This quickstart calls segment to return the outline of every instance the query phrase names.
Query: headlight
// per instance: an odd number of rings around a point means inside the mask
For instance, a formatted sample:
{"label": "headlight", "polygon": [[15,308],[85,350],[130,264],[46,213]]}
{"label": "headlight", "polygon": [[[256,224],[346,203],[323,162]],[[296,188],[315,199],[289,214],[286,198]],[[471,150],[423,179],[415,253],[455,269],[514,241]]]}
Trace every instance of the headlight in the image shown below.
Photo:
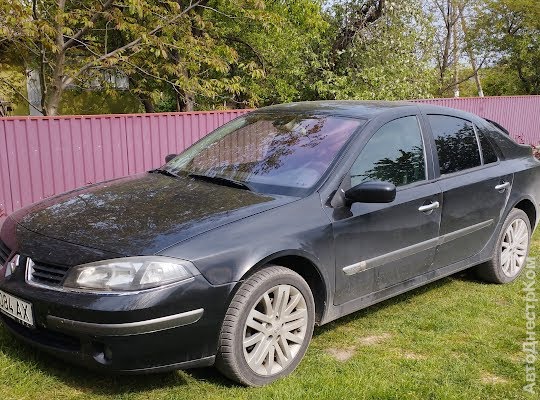
{"label": "headlight", "polygon": [[107,260],[76,266],[70,270],[64,282],[64,287],[75,289],[105,291],[134,291],[153,288],[188,279],[199,274],[193,264],[187,261],[157,256],[140,256]]}

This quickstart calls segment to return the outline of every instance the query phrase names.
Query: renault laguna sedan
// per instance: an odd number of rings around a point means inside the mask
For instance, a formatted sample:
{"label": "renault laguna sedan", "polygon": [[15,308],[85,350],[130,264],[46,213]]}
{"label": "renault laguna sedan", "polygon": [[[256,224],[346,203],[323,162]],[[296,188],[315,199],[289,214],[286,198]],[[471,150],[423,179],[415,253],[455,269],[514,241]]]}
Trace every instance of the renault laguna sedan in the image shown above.
{"label": "renault laguna sedan", "polygon": [[540,163],[533,158],[531,148],[516,144],[502,127],[472,114],[429,105],[383,102],[305,102],[263,108],[236,119],[213,132],[159,168],[143,174],[96,184],[42,201],[11,215],[0,228],[0,313],[4,327],[23,340],[68,361],[110,372],[137,373],[216,365],[223,374],[244,385],[265,385],[292,372],[304,355],[315,327],[451,274],[473,267],[478,276],[491,283],[513,282],[523,269],[533,229],[537,226],[540,195]]}

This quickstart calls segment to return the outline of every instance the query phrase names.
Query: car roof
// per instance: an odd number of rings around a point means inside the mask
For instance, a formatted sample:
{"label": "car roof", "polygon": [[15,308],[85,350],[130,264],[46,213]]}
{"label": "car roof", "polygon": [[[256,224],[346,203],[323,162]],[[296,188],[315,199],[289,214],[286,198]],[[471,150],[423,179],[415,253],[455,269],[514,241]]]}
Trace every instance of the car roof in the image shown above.
{"label": "car roof", "polygon": [[420,109],[426,113],[440,113],[457,116],[470,119],[474,114],[469,113],[451,108],[428,104],[403,101],[372,101],[350,100],[328,100],[324,101],[309,101],[288,103],[264,107],[256,110],[255,112],[275,112],[277,113],[286,112],[332,114],[367,119],[371,119],[389,110],[398,108],[409,109],[416,112]]}

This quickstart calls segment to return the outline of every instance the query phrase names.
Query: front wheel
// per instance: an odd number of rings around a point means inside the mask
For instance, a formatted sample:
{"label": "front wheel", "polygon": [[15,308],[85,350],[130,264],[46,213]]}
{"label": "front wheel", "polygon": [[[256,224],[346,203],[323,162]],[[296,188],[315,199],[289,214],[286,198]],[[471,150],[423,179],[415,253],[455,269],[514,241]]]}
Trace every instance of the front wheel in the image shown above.
{"label": "front wheel", "polygon": [[491,260],[478,266],[476,270],[477,275],[482,279],[489,282],[502,284],[511,282],[517,278],[521,272],[525,264],[529,249],[531,234],[531,227],[529,219],[525,212],[519,209],[513,209],[508,215],[502,228],[495,248]]}
{"label": "front wheel", "polygon": [[222,327],[216,365],[221,372],[231,379],[248,386],[263,386],[291,373],[300,362],[306,351],[313,333],[315,314],[314,300],[310,288],[303,278],[295,272],[281,266],[268,266],[249,277],[241,286],[231,302]]}

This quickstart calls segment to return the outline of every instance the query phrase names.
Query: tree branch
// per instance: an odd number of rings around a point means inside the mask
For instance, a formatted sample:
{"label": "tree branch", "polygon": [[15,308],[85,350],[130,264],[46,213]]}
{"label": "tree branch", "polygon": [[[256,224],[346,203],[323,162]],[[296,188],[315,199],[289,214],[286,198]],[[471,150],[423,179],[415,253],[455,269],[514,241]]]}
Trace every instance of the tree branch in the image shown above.
{"label": "tree branch", "polygon": [[334,54],[348,48],[354,40],[357,35],[371,23],[374,23],[384,15],[386,5],[384,0],[371,0],[362,5],[358,11],[353,11],[349,17],[352,21],[341,28],[340,29],[337,37],[333,46],[333,50]]}
{"label": "tree branch", "polygon": [[235,37],[231,37],[227,36],[226,39],[235,42],[242,44],[251,50],[251,52],[255,55],[262,67],[266,75],[266,69],[265,62],[263,58],[256,49],[253,48],[250,44],[246,42],[241,39]]}
{"label": "tree branch", "polygon": [[230,19],[237,19],[238,17],[233,15],[227,14],[212,7],[204,5],[200,5],[201,8],[207,9],[212,11],[216,13],[226,17]]}
{"label": "tree branch", "polygon": [[[84,65],[71,77],[66,77],[63,81],[63,88],[67,87],[74,79],[96,64],[114,56],[121,53],[134,47],[142,41],[142,36],[110,52],[99,57],[99,58]],[[164,28],[164,27],[173,23],[188,12],[193,9],[197,7],[203,0],[199,0],[191,4],[181,12],[153,29],[149,33],[148,31],[148,36],[152,36]]]}
{"label": "tree branch", "polygon": [[142,74],[163,82],[164,82],[172,86],[175,91],[178,92],[176,88],[176,84],[173,82],[165,78],[157,76],[158,75],[153,74],[134,64],[126,60],[124,60],[120,61],[134,68]]}
{"label": "tree branch", "polygon": [[96,22],[102,12],[110,8],[113,4],[114,0],[108,0],[102,4],[102,9],[98,11],[91,17],[89,21],[90,23],[86,25],[73,35],[64,45],[61,51],[65,51],[70,48],[74,46],[79,40],[82,37],[90,30],[92,25]]}
{"label": "tree branch", "polygon": [[481,69],[486,60],[486,58],[484,58],[477,67],[478,68],[474,69],[472,73],[466,77],[459,80],[457,82],[453,82],[445,87],[439,92],[443,93],[445,92],[449,89],[454,86],[464,82],[474,77],[477,72]]}

